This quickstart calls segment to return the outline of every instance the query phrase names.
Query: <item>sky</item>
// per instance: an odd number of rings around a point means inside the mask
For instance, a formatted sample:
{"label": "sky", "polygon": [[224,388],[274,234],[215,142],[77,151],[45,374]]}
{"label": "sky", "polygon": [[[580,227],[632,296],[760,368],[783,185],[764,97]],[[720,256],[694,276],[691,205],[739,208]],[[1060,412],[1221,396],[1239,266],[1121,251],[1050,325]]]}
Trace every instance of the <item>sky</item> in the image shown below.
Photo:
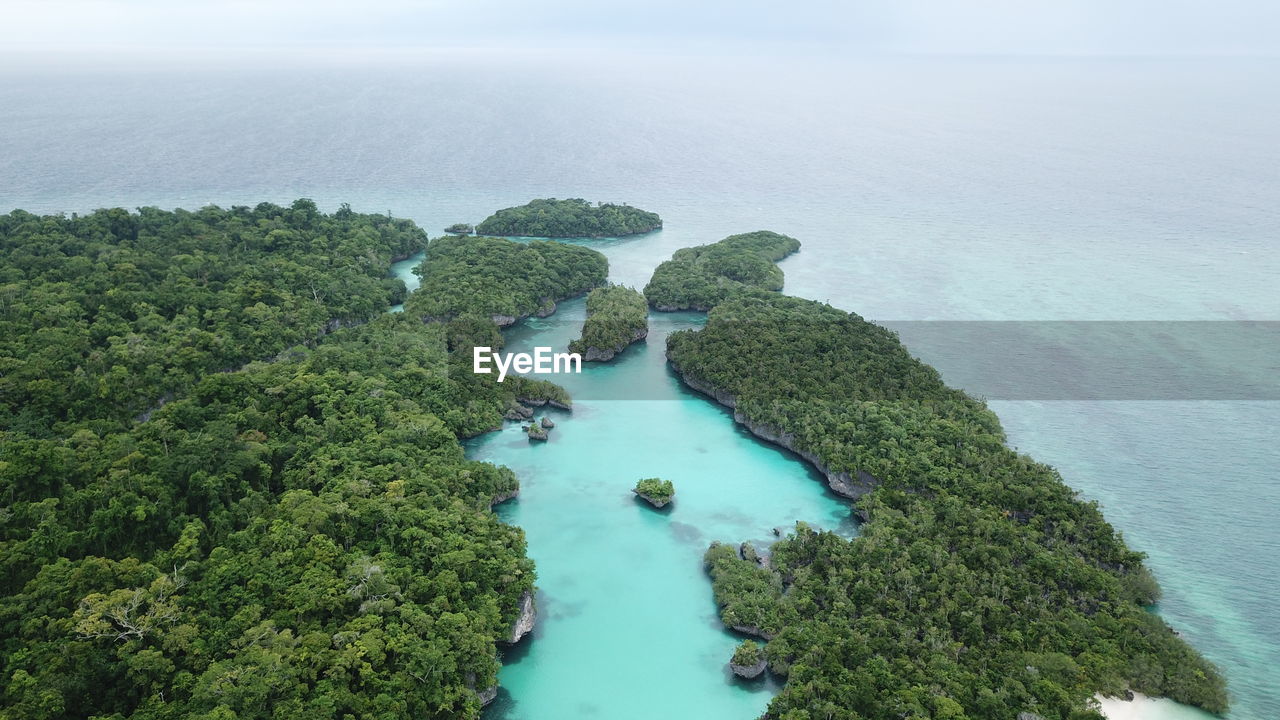
{"label": "sky", "polygon": [[0,0],[0,51],[61,55],[102,51],[234,53],[252,51],[344,50],[353,52],[383,50],[471,48],[543,49],[610,48],[712,52],[724,50],[828,52],[854,54],[1280,55],[1280,3],[1269,0],[429,0]]}

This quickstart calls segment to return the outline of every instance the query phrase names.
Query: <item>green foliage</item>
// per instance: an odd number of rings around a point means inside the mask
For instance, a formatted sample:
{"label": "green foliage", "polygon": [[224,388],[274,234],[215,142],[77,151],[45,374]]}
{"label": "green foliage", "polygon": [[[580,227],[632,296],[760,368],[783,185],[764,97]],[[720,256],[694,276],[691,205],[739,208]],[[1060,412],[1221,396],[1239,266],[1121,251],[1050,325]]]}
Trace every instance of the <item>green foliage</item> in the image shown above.
{"label": "green foliage", "polygon": [[731,664],[742,666],[754,666],[764,658],[764,654],[759,644],[749,639],[739,644],[735,650],[731,660]]}
{"label": "green foliage", "polygon": [[166,212],[155,208],[100,210],[82,217],[38,216],[19,210],[0,217],[0,422],[4,427],[47,428],[53,423],[98,418],[121,420],[143,413],[201,376],[271,356],[292,345],[311,341],[335,327],[360,322],[384,311],[405,289],[399,280],[386,280],[392,258],[410,255],[425,245],[426,235],[409,221],[355,213],[346,207],[330,215],[320,213],[310,200],[298,200],[288,208],[265,203],[255,206]]}
{"label": "green foliage", "polygon": [[[467,313],[454,322],[426,324],[404,314],[390,315],[381,279],[392,257],[410,253],[423,235],[412,224],[342,211],[326,217],[304,200],[292,206],[172,213],[103,211],[75,221],[13,213],[1,219],[5,282],[20,285],[3,320],[11,336],[27,337],[30,347],[6,346],[0,459],[0,717],[57,718],[479,717],[477,690],[494,685],[498,666],[495,643],[505,639],[534,578],[521,530],[500,523],[488,506],[517,487],[511,471],[466,459],[457,438],[494,428],[517,398],[569,400],[562,389],[540,381],[503,382],[469,372],[469,344],[494,333],[492,321]],[[63,373],[71,382],[36,411],[27,384],[40,373]],[[132,396],[169,399],[144,422],[132,422]],[[261,338],[252,320],[257,304],[283,310]],[[102,375],[133,374],[132,394],[114,393]],[[316,336],[329,318],[367,319],[365,324]],[[57,349],[76,364],[46,367]]]}
{"label": "green foliage", "polygon": [[704,556],[705,563],[712,580],[714,593],[721,606],[721,618],[725,625],[741,632],[767,639],[774,637],[783,627],[780,602],[784,586],[776,575],[757,563],[744,560],[734,546],[713,543]]}
{"label": "green foliage", "polygon": [[487,235],[562,238],[584,238],[617,237],[648,232],[662,228],[661,218],[656,214],[628,206],[604,203],[593,204],[578,198],[559,200],[551,198],[534,200],[522,206],[499,210],[476,226],[476,232]]}
{"label": "green foliage", "polygon": [[783,289],[784,273],[774,264],[798,250],[801,244],[791,237],[768,231],[757,231],[728,237],[716,243],[678,250],[671,259],[659,265],[643,292],[650,305],[659,310],[707,310],[737,292],[750,289],[777,291]]}
{"label": "green foliage", "polygon": [[456,223],[445,228],[444,232],[451,235],[468,235],[474,233],[474,228],[471,224],[465,223]]}
{"label": "green foliage", "polygon": [[654,502],[662,504],[669,502],[674,497],[675,491],[672,481],[656,478],[648,478],[637,481],[634,492]]}
{"label": "green foliage", "polygon": [[610,357],[647,334],[648,308],[642,295],[634,289],[617,285],[593,289],[589,294],[586,303],[587,318],[584,323],[582,337],[570,343],[569,348],[572,352],[587,354],[590,347],[607,353]]}
{"label": "green foliage", "polygon": [[1127,687],[1222,712],[1228,704],[1221,675],[1146,607],[1158,591],[1139,554],[1130,550],[1093,503],[1081,501],[1055,471],[1007,448],[997,418],[979,402],[945,386],[935,370],[913,359],[890,331],[823,304],[756,291],[737,295],[713,308],[704,329],[670,335],[668,356],[680,371],[734,397],[739,418],[782,437],[829,471],[871,480],[875,488],[857,502],[866,522],[855,540],[801,526],[774,546],[769,568],[742,558],[732,546],[713,545],[706,558],[724,623],[771,639],[765,650],[772,666],[790,680],[769,708],[769,718],[823,717],[835,720],[876,720],[907,717],[1011,718],[1026,710],[1048,718],[1087,717],[1086,702],[1095,692],[1118,694]]}
{"label": "green foliage", "polygon": [[589,248],[549,241],[517,242],[500,238],[449,236],[432,240],[427,248],[424,261],[415,271],[422,279],[419,290],[407,298],[405,312],[417,317],[440,320],[452,319],[468,313],[486,317],[503,325],[534,314],[546,315],[553,311],[557,301],[584,293],[605,282],[609,265],[604,256]]}

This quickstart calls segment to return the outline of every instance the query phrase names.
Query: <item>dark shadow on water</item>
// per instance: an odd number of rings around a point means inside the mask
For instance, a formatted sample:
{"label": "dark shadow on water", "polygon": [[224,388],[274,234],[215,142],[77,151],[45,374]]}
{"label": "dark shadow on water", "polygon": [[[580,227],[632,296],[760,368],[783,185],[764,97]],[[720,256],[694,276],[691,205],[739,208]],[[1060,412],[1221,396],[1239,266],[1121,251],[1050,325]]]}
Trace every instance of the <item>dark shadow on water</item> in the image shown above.
{"label": "dark shadow on water", "polygon": [[695,526],[688,523],[677,521],[671,521],[670,527],[675,538],[682,543],[693,544],[701,544],[703,541],[703,534],[701,530]]}
{"label": "dark shadow on water", "polygon": [[516,714],[517,704],[509,692],[504,688],[499,686],[495,699],[483,709],[481,717],[485,720],[517,720],[518,716]]}

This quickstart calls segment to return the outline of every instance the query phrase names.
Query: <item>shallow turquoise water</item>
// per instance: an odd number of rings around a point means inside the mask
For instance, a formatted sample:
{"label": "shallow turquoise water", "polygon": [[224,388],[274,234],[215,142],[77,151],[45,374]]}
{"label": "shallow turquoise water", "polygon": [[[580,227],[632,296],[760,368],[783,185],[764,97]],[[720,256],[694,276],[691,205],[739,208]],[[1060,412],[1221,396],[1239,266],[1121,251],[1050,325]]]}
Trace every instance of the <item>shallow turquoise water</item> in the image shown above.
{"label": "shallow turquoise water", "polygon": [[[532,636],[508,654],[500,679],[503,689],[486,717],[528,720],[616,719],[672,717],[741,720],[759,715],[776,689],[765,682],[738,682],[725,667],[737,641],[719,622],[701,557],[710,541],[769,543],[774,527],[788,528],[798,520],[851,535],[856,530],[846,505],[828,491],[820,477],[795,456],[757,442],[716,405],[684,389],[664,364],[665,335],[669,330],[701,323],[696,313],[652,317],[648,343],[635,344],[609,365],[587,364],[582,374],[556,377],[576,397],[573,412],[548,411],[557,424],[546,444],[529,443],[517,423],[468,443],[469,457],[512,467],[521,480],[521,495],[497,508],[502,519],[524,528],[539,575],[539,621]],[[564,302],[555,316],[508,332],[508,352],[539,346],[563,348],[581,327],[583,301]],[[677,490],[675,503],[660,512],[635,499],[630,490],[638,479],[654,476],[672,480]],[[645,387],[647,400],[627,399],[636,385]]]}
{"label": "shallow turquoise water", "polygon": [[[411,293],[417,290],[420,284],[420,279],[413,271],[424,259],[425,252],[420,252],[408,258],[392,264],[390,275],[401,279],[405,284],[407,291]],[[389,312],[403,312],[403,304],[398,304],[390,307]]]}

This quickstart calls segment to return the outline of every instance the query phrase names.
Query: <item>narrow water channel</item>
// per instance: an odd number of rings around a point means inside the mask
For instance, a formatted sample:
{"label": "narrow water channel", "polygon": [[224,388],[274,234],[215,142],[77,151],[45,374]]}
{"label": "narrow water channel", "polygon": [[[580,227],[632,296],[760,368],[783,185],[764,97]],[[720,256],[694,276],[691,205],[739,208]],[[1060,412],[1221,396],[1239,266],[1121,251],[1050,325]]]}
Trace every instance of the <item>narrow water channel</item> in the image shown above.
{"label": "narrow water channel", "polygon": [[[556,425],[547,444],[529,443],[517,422],[467,443],[469,457],[511,467],[521,481],[520,497],[497,507],[501,518],[526,530],[530,556],[537,562],[540,617],[533,635],[507,653],[500,677],[502,690],[485,717],[495,720],[644,719],[693,716],[705,720],[747,720],[759,715],[778,688],[769,681],[742,682],[725,668],[738,639],[721,627],[700,558],[711,541],[770,543],[774,528],[788,528],[797,521],[853,533],[847,506],[827,490],[817,474],[795,456],[760,442],[734,424],[728,412],[682,387],[665,363],[665,337],[670,331],[701,324],[700,313],[653,314],[648,342],[632,346],[610,364],[587,364],[582,374],[555,377],[575,398],[573,413],[548,410]],[[583,300],[566,301],[551,318],[529,321],[507,333],[508,352],[529,351],[540,345],[562,350],[579,333],[585,310]],[[634,498],[630,490],[638,479],[655,476],[671,480],[676,488],[676,502],[660,513]]]}

